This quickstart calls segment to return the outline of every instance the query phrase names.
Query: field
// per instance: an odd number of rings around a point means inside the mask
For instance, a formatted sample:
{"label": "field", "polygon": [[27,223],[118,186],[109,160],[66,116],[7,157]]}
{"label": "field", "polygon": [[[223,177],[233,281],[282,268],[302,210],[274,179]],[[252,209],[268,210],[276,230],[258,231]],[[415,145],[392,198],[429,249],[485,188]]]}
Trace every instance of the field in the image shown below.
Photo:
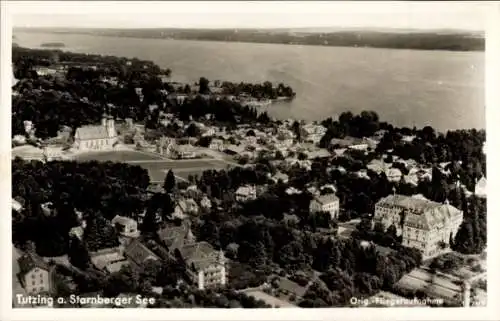
{"label": "field", "polygon": [[77,155],[73,159],[80,161],[89,161],[93,160],[106,162],[105,161],[121,162],[134,161],[139,161],[158,160],[163,159],[159,156],[154,155],[135,151],[106,151],[102,152],[94,152]]}
{"label": "field", "polygon": [[228,164],[223,161],[212,159],[197,159],[175,160],[164,159],[157,155],[135,151],[111,151],[107,152],[100,152],[81,154],[74,157],[77,161],[89,161],[93,160],[106,162],[104,161],[125,162],[131,164],[140,166],[148,170],[151,182],[163,182],[167,172],[171,169],[177,177],[182,180],[186,180],[191,175],[200,175],[203,171],[212,169],[217,170],[227,169]]}
{"label": "field", "polygon": [[253,290],[251,291],[245,291],[245,294],[252,296],[256,299],[257,299],[261,300],[274,307],[287,308],[294,308],[298,307],[286,301],[284,301],[258,290]]}

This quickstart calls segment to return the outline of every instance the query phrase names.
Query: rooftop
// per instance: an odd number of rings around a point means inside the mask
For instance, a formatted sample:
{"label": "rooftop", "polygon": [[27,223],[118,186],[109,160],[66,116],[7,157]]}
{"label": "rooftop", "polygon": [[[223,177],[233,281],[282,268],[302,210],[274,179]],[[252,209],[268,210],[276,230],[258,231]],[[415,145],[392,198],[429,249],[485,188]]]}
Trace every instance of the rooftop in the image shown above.
{"label": "rooftop", "polygon": [[103,126],[99,125],[86,125],[88,126],[83,126],[79,128],[76,130],[75,137],[80,139],[83,140],[104,139],[111,138],[108,133],[107,129]]}
{"label": "rooftop", "polygon": [[329,204],[333,202],[339,201],[339,198],[334,194],[330,193],[328,194],[320,195],[313,198],[321,204]]}
{"label": "rooftop", "polygon": [[214,249],[209,243],[205,242],[198,242],[183,246],[180,250],[182,256],[186,262],[188,266],[194,265],[197,270],[203,269],[207,266],[216,262],[219,256],[219,252]]}

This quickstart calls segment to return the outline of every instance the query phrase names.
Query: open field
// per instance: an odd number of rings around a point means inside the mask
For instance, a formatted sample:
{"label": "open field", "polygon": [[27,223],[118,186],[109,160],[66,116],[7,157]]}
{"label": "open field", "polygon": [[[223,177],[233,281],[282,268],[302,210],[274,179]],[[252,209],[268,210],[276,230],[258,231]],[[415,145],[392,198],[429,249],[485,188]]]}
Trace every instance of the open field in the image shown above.
{"label": "open field", "polygon": [[287,308],[296,308],[298,307],[286,301],[284,301],[258,290],[252,290],[250,291],[244,291],[246,295],[252,296],[256,299],[257,299],[261,300],[274,307]]}
{"label": "open field", "polygon": [[102,152],[92,152],[83,154],[75,155],[73,158],[78,161],[90,161],[94,160],[103,162],[108,161],[118,162],[137,161],[159,160],[163,159],[161,157],[156,155],[135,151],[104,151]]}
{"label": "open field", "polygon": [[189,175],[201,175],[203,171],[212,169],[217,170],[225,169],[229,166],[227,162],[215,159],[196,159],[174,160],[165,159],[160,156],[136,151],[108,151],[104,152],[95,152],[77,155],[73,158],[79,161],[89,161],[93,160],[106,162],[105,161],[123,162],[140,166],[147,170],[149,174],[151,182],[163,182],[168,171],[172,169],[176,176],[182,180],[187,180]]}
{"label": "open field", "polygon": [[420,269],[416,269],[411,272],[403,277],[397,284],[397,286],[402,288],[416,290],[420,290],[424,291],[431,296],[436,296],[438,297],[451,299],[455,297],[457,294],[462,292],[461,286],[444,277],[435,275]]}

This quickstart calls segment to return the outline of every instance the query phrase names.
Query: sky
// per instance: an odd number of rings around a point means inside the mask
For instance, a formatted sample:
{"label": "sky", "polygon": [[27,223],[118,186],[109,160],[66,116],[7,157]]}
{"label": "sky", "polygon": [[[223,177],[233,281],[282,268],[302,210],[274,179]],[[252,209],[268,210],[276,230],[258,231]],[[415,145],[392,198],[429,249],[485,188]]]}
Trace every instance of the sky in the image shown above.
{"label": "sky", "polygon": [[323,28],[327,27],[362,28],[437,29],[484,30],[485,15],[490,9],[491,3],[471,2],[364,2],[360,1],[342,2],[318,2],[314,1],[277,2],[251,1],[229,2],[151,2],[118,2],[95,1],[79,2],[75,1],[61,2],[42,1],[38,2],[22,1],[8,2],[8,10],[14,27],[63,27],[86,28],[237,28]]}

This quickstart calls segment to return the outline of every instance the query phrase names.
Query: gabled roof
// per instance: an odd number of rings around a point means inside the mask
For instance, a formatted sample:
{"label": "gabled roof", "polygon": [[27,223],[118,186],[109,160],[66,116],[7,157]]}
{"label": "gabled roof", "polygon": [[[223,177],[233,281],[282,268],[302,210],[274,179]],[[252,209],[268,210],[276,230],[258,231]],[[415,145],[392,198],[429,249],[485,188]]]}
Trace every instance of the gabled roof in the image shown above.
{"label": "gabled roof", "polygon": [[333,202],[339,201],[339,199],[335,194],[329,193],[331,194],[326,194],[318,196],[317,195],[314,199],[318,202],[323,205],[325,204],[329,204]]}
{"label": "gabled roof", "polygon": [[124,226],[130,224],[136,224],[136,221],[131,218],[125,217],[118,215],[116,215],[112,220],[111,222],[113,225],[117,223],[122,225]]}
{"label": "gabled roof", "polygon": [[180,252],[188,267],[192,265],[198,270],[206,268],[208,265],[212,264],[217,263],[219,256],[219,252],[214,249],[209,243],[205,242],[198,242],[183,246],[180,250]]}
{"label": "gabled roof", "polygon": [[161,229],[158,233],[159,238],[161,239],[168,248],[171,251],[182,248],[186,242],[191,237],[190,233],[190,229],[188,225],[184,224],[180,226],[172,226]]}
{"label": "gabled roof", "polygon": [[90,126],[84,126],[77,129],[75,135],[76,138],[83,140],[104,139],[111,138],[108,134],[107,129],[103,126],[98,125],[100,126],[88,125]]}
{"label": "gabled roof", "polygon": [[38,268],[42,269],[46,271],[50,271],[50,268],[48,264],[40,257],[37,254],[33,253],[27,253],[19,258],[18,261],[20,270],[20,274],[23,275],[29,272],[34,268]]}
{"label": "gabled roof", "polygon": [[127,258],[131,260],[138,265],[142,265],[149,259],[154,258],[152,259],[157,260],[160,258],[150,250],[142,243],[137,239],[135,239],[125,248],[124,253]]}

